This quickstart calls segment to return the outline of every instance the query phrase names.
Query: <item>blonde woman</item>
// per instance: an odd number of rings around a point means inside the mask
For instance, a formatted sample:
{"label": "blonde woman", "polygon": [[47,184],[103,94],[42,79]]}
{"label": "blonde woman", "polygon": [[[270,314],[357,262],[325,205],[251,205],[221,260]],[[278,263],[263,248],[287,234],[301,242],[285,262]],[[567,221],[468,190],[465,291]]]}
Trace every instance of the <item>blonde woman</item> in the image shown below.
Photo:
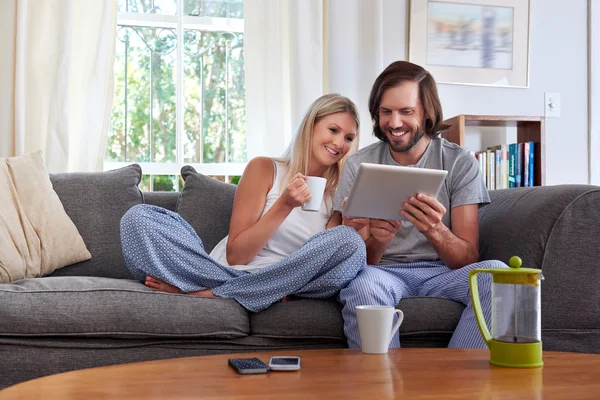
{"label": "blonde woman", "polygon": [[[233,298],[248,310],[257,312],[290,295],[314,298],[324,298],[334,296],[353,279],[367,262],[364,241],[353,228],[337,225],[331,221],[333,196],[338,183],[344,160],[354,147],[359,132],[359,120],[356,106],[347,98],[334,93],[320,97],[312,104],[303,119],[294,141],[282,158],[256,157],[248,163],[237,188],[234,201],[229,234],[208,255],[204,250],[201,240],[190,225],[177,214],[159,207],[148,205],[133,206],[121,220],[121,235],[126,265],[133,275],[154,290],[200,296]],[[319,176],[327,179],[324,199],[319,212],[303,211],[300,206],[312,197],[306,182],[307,176]],[[167,242],[172,249],[161,251]]]}

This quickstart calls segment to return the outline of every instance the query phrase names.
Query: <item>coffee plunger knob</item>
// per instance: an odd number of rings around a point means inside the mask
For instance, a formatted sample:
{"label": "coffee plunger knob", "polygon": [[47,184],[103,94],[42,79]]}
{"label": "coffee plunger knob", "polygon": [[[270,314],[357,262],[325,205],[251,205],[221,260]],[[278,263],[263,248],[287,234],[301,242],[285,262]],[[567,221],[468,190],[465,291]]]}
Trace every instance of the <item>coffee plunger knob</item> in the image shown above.
{"label": "coffee plunger knob", "polygon": [[516,256],[511,256],[513,257],[510,257],[508,265],[512,268],[520,268],[522,265],[522,260],[520,257]]}

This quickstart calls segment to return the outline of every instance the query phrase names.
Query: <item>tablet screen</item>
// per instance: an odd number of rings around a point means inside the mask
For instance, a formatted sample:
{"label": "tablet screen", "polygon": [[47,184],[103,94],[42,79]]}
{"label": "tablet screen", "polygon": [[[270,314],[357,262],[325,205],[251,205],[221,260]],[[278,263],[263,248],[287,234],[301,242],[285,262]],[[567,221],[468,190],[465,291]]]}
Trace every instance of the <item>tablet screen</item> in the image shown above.
{"label": "tablet screen", "polygon": [[404,219],[400,213],[403,203],[418,193],[425,194],[437,198],[438,194],[444,183],[448,171],[434,169],[361,163],[356,178],[352,187],[345,207],[343,211],[344,216],[397,220]]}

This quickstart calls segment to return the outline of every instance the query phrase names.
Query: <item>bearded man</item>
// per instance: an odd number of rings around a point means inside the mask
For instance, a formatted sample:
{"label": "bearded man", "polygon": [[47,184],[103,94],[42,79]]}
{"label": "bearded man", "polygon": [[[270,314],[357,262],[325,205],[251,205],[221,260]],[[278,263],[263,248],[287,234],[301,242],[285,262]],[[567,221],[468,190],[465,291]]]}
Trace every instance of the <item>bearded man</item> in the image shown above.
{"label": "bearded man", "polygon": [[[344,329],[350,348],[359,348],[360,344],[355,308],[359,305],[378,305],[397,306],[402,298],[413,296],[429,296],[445,298],[463,303],[466,307],[450,341],[449,347],[462,348],[486,348],[485,343],[480,333],[471,304],[468,275],[473,268],[507,268],[506,264],[495,260],[479,261],[479,234],[478,208],[491,202],[476,159],[463,148],[440,137],[440,133],[448,127],[443,124],[443,115],[435,81],[431,74],[420,66],[409,62],[397,61],[388,66],[375,80],[370,94],[369,105],[374,134],[380,141],[362,149],[348,159],[344,166],[334,201],[335,216],[339,222],[357,228],[366,242],[368,266],[345,288],[340,291],[339,299],[343,305]],[[404,221],[342,217],[343,202],[350,192],[360,163],[375,163],[447,170],[448,174],[437,199],[423,194],[417,194],[398,206]],[[491,313],[490,274],[481,274],[479,278],[480,297],[485,319],[489,327]],[[389,344],[393,348],[401,347],[398,333]]]}

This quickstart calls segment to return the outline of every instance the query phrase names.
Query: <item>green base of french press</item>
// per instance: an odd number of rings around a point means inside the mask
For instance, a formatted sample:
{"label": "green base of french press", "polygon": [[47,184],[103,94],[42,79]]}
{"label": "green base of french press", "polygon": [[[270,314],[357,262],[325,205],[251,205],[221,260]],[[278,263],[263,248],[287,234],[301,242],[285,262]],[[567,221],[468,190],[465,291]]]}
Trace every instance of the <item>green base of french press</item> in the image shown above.
{"label": "green base of french press", "polygon": [[505,342],[494,340],[489,341],[490,357],[490,364],[503,367],[528,368],[534,368],[543,366],[542,355],[542,342],[528,343],[519,343]]}

